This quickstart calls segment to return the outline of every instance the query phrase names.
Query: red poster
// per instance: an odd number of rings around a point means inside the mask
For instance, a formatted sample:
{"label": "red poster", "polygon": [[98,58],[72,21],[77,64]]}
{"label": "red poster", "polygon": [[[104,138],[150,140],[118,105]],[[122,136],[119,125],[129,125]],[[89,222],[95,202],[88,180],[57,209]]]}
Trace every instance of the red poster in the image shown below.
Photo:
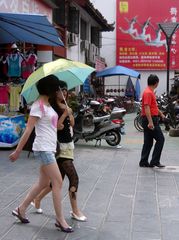
{"label": "red poster", "polygon": [[[167,49],[166,38],[164,34],[159,27],[157,23],[172,22],[179,22],[179,0],[165,0],[164,2],[160,0],[116,0],[117,5],[116,10],[116,64],[125,66],[131,68],[141,70],[162,70],[167,68]],[[171,46],[170,53],[170,69],[176,70],[179,69],[179,29],[172,36]]]}

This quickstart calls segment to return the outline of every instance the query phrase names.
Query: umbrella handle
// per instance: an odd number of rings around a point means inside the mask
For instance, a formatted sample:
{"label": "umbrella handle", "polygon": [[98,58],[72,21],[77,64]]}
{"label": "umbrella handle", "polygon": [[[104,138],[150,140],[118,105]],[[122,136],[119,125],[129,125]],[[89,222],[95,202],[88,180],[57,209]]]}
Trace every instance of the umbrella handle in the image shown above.
{"label": "umbrella handle", "polygon": [[61,89],[60,87],[60,91],[61,93],[66,106],[67,107],[68,115],[70,115],[69,110],[68,112],[68,108],[69,108],[65,98],[62,90]]}
{"label": "umbrella handle", "polygon": [[60,87],[60,91],[61,93],[66,106],[68,107],[68,105],[65,98],[62,90],[61,89]]}

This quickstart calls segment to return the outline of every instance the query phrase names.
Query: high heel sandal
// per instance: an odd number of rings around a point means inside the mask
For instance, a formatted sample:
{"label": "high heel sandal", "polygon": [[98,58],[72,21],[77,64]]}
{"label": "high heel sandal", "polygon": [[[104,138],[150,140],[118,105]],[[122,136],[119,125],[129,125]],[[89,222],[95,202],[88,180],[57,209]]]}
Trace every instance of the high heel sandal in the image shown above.
{"label": "high heel sandal", "polygon": [[62,226],[58,220],[56,220],[55,226],[63,232],[70,233],[74,231],[72,228],[71,226],[70,228],[70,226],[66,228]]}
{"label": "high heel sandal", "polygon": [[27,219],[29,218],[25,218],[21,216],[19,206],[18,208],[12,211],[12,215],[19,219],[21,222],[22,223],[26,224],[31,222]]}

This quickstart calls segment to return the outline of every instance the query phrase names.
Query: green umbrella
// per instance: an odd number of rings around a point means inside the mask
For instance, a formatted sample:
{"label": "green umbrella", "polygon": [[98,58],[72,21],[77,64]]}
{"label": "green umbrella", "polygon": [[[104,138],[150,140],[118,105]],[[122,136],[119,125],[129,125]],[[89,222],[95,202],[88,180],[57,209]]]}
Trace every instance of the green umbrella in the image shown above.
{"label": "green umbrella", "polygon": [[58,60],[50,62],[45,64],[30,75],[26,81],[23,87],[21,94],[25,99],[27,103],[30,103],[34,101],[38,98],[39,94],[36,87],[36,83],[41,79],[47,76],[52,74],[58,77],[58,79],[63,81],[67,83],[68,89],[71,89],[82,84],[83,84],[86,79],[95,69],[85,64],[80,62],[63,59],[58,59]]}

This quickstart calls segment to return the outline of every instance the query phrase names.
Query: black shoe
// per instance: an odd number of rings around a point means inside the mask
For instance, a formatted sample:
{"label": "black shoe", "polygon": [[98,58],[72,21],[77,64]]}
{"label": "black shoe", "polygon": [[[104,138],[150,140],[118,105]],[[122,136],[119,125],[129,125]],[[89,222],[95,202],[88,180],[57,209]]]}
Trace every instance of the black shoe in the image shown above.
{"label": "black shoe", "polygon": [[29,218],[23,217],[22,218],[19,207],[17,208],[16,209],[12,211],[12,215],[19,219],[21,222],[22,223],[26,224],[31,222],[27,219]]}
{"label": "black shoe", "polygon": [[150,166],[149,163],[139,163],[139,166],[142,167],[149,167]]}
{"label": "black shoe", "polygon": [[150,164],[149,167],[154,168],[152,167],[164,168],[166,166],[164,165],[163,165],[159,163],[157,164]]}
{"label": "black shoe", "polygon": [[74,231],[71,226],[70,226],[66,228],[62,226],[59,222],[59,221],[56,220],[55,226],[63,232],[68,233],[70,233]]}

